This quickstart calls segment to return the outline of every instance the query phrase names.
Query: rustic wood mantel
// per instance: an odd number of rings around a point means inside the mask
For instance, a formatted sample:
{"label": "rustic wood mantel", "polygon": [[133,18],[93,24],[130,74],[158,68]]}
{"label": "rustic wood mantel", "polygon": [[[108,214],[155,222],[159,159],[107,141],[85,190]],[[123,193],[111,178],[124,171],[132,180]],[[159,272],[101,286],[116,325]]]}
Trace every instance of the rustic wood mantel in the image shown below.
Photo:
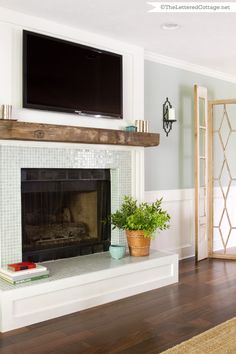
{"label": "rustic wood mantel", "polygon": [[159,145],[160,135],[155,133],[136,133],[119,130],[103,129],[82,127],[58,125],[35,123],[22,122],[11,120],[0,120],[0,139],[7,140],[20,140],[54,142],[76,143],[93,144],[121,145],[132,146],[139,146],[146,147],[157,146]]}

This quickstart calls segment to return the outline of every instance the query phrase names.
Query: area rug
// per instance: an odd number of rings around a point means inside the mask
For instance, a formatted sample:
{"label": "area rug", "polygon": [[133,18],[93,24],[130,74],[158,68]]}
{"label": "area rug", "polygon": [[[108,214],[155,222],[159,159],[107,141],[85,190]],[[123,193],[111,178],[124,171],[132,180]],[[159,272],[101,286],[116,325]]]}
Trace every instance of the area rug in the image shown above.
{"label": "area rug", "polygon": [[186,341],[161,353],[164,354],[227,354],[236,354],[236,317],[223,323]]}

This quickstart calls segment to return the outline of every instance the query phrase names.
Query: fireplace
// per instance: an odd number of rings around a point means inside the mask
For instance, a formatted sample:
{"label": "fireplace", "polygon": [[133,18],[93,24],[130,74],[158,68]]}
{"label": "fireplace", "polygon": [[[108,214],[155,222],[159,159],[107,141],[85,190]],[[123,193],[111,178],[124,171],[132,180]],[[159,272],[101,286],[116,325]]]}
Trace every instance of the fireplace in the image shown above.
{"label": "fireplace", "polygon": [[110,169],[59,169],[21,168],[21,193],[22,215],[22,256],[23,260],[30,260],[35,262],[75,256],[107,251],[109,247],[111,238],[111,229],[109,225],[104,224],[103,220],[111,213],[111,200]]}
{"label": "fireplace", "polygon": [[[49,179],[41,181],[33,176],[27,177],[25,174],[28,168],[32,172],[51,170],[57,171],[70,170],[72,174],[78,169],[85,171],[88,170],[107,170],[109,180],[104,184],[108,184],[108,191],[104,192],[102,196],[110,195],[111,212],[115,212],[119,207],[122,201],[122,196],[133,194],[138,199],[143,199],[140,193],[143,189],[143,180],[140,171],[143,165],[139,163],[143,156],[143,151],[136,149],[113,147],[84,146],[76,144],[65,144],[45,142],[5,141],[1,141],[0,152],[0,207],[1,211],[0,216],[0,234],[1,238],[0,257],[0,261],[2,268],[8,264],[22,261],[23,238],[22,235],[22,202],[25,197],[28,209],[29,207],[29,196],[22,196],[27,193],[27,188],[30,195],[30,182],[40,184],[42,189],[46,182],[60,182],[60,180]],[[113,230],[108,229],[104,233],[105,237],[111,233],[111,242],[115,244],[126,244],[126,240],[124,232],[117,229]],[[27,245],[28,251],[24,244],[24,259],[26,259],[26,251],[33,253],[33,245]],[[75,248],[72,244],[68,253],[73,253]],[[36,256],[42,247],[38,245]],[[76,181],[76,177],[69,182]],[[61,250],[61,247],[57,247],[57,251]],[[78,253],[82,254],[86,251],[85,250]],[[108,227],[106,224],[100,227]],[[105,242],[109,241],[110,235]],[[98,184],[102,182],[98,179]],[[100,196],[97,201],[101,201]],[[97,211],[100,212],[100,206]],[[61,181],[65,182],[62,177]]]}

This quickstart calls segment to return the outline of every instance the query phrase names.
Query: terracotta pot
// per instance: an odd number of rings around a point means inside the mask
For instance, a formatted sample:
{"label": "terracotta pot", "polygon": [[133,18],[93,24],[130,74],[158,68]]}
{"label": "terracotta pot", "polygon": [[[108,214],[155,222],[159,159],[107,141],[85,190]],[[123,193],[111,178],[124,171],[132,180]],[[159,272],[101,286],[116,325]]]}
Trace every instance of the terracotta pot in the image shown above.
{"label": "terracotta pot", "polygon": [[129,251],[131,256],[147,256],[149,255],[150,247],[150,238],[145,238],[144,236],[144,232],[141,230],[126,230],[127,239],[129,248]]}

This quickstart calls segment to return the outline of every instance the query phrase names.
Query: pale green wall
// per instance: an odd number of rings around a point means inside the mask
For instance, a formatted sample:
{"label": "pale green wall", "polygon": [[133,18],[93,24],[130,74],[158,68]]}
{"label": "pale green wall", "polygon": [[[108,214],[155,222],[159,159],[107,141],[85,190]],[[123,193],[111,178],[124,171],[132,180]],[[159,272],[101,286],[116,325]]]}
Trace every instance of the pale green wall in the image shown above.
{"label": "pale green wall", "polygon": [[[209,99],[232,98],[236,98],[236,84],[231,83],[186,71],[149,61],[145,61],[145,119],[150,120],[150,131],[160,133],[160,146],[153,148],[145,148],[145,191],[192,188],[194,184],[193,172],[193,85],[197,84],[208,88],[208,93]],[[173,128],[167,138],[162,128],[162,106],[167,96],[176,110],[176,115],[178,122],[173,124]]]}

